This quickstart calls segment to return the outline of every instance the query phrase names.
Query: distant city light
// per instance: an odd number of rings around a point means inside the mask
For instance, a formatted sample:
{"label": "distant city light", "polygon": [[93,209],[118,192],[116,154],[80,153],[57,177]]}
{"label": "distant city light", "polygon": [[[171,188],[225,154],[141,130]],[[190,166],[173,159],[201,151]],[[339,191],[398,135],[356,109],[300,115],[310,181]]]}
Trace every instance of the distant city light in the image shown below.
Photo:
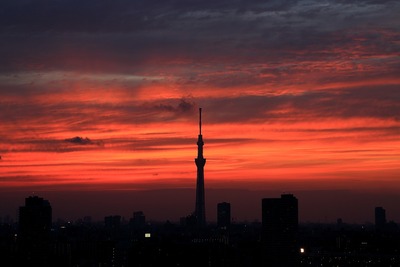
{"label": "distant city light", "polygon": [[145,233],[145,238],[150,238],[151,237],[151,233]]}
{"label": "distant city light", "polygon": [[304,248],[300,248],[300,253],[303,253],[301,254],[305,253],[305,249]]}

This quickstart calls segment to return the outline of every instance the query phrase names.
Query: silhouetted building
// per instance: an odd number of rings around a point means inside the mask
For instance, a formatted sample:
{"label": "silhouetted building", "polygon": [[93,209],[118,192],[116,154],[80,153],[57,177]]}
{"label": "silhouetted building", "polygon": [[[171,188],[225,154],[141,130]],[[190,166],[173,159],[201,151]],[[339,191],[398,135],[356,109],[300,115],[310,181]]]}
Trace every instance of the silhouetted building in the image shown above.
{"label": "silhouetted building", "polygon": [[138,211],[133,213],[132,224],[132,226],[136,229],[143,229],[145,226],[146,222],[144,213],[142,211]]}
{"label": "silhouetted building", "polygon": [[87,225],[91,225],[92,221],[92,217],[90,216],[84,216],[83,221],[84,224]]}
{"label": "silhouetted building", "polygon": [[50,205],[49,201],[43,199],[37,196],[32,196],[25,199],[25,206],[19,207],[19,226],[20,234],[24,237],[28,237],[32,236],[43,235],[49,232],[51,228],[52,224],[52,209]]}
{"label": "silhouetted building", "polygon": [[180,224],[182,227],[191,228],[195,227],[197,224],[196,216],[194,214],[190,214],[190,215],[183,217],[180,218]]}
{"label": "silhouetted building", "polygon": [[375,207],[375,225],[376,229],[383,229],[385,227],[386,223],[386,212],[384,208],[380,207]]}
{"label": "silhouetted building", "polygon": [[52,209],[48,201],[36,196],[32,196],[25,199],[25,206],[21,206],[19,209],[19,233],[18,237],[19,249],[18,266],[50,266],[50,250],[50,233],[52,225]]}
{"label": "silhouetted building", "polygon": [[194,213],[196,220],[196,224],[200,227],[205,226],[206,222],[205,209],[205,200],[204,177],[204,168],[206,160],[203,156],[203,147],[204,143],[202,137],[201,129],[202,125],[201,114],[202,109],[200,107],[199,112],[199,132],[197,144],[198,148],[198,153],[197,157],[195,161],[197,168],[196,196],[195,212]]}
{"label": "silhouetted building", "polygon": [[298,221],[298,200],[292,194],[285,194],[278,198],[268,198],[262,199],[262,225],[264,252],[265,257],[263,260],[265,266],[295,266],[298,264],[299,250],[297,243]]}
{"label": "silhouetted building", "polygon": [[111,230],[118,230],[120,228],[121,222],[121,216],[117,215],[113,216],[107,216],[104,218],[105,228]]}
{"label": "silhouetted building", "polygon": [[229,228],[231,221],[231,207],[230,203],[224,202],[217,204],[217,224],[219,228]]}

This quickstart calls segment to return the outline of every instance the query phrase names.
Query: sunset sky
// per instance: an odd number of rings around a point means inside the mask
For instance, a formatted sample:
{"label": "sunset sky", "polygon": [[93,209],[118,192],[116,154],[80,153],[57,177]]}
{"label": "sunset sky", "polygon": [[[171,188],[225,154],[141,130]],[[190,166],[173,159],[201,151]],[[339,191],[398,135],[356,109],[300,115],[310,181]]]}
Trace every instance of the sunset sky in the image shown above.
{"label": "sunset sky", "polygon": [[248,0],[39,0],[1,0],[0,7],[0,192],[90,192],[106,190],[149,190],[194,188],[196,175],[195,159],[198,128],[198,108],[203,107],[203,128],[206,189],[276,190],[281,192],[350,190],[378,195],[376,205],[387,203],[384,196],[400,191],[400,2],[396,0]]}

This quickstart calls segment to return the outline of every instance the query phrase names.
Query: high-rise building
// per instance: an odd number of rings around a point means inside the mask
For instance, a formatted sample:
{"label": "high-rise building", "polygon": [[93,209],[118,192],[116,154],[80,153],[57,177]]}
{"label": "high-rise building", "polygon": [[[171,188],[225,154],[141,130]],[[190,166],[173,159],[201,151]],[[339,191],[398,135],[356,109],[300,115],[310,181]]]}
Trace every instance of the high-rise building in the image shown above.
{"label": "high-rise building", "polygon": [[205,209],[205,200],[204,177],[204,168],[206,160],[203,156],[203,147],[204,143],[202,137],[202,120],[201,113],[202,109],[200,107],[199,112],[199,132],[197,144],[198,148],[198,153],[197,157],[195,161],[197,168],[196,196],[195,210],[194,214],[196,219],[196,224],[200,227],[205,226],[206,222]]}
{"label": "high-rise building", "polygon": [[121,216],[117,215],[113,215],[115,216],[108,216],[104,217],[105,228],[111,230],[119,230],[121,223]]}
{"label": "high-rise building", "polygon": [[31,196],[25,199],[25,206],[21,206],[19,209],[19,226],[20,234],[24,237],[34,237],[43,235],[49,232],[51,228],[52,224],[52,209],[49,201],[43,199],[37,196]]}
{"label": "high-rise building", "polygon": [[224,202],[217,204],[217,224],[219,228],[229,228],[231,221],[231,207],[230,203]]}
{"label": "high-rise building", "polygon": [[285,194],[278,198],[268,198],[262,199],[262,224],[264,252],[265,257],[263,260],[265,266],[296,266],[298,263],[299,249],[297,245],[298,217],[298,202],[297,198],[290,194]]}
{"label": "high-rise building", "polygon": [[146,222],[144,213],[141,211],[137,211],[133,213],[132,224],[132,226],[136,229],[141,229],[145,227]]}
{"label": "high-rise building", "polygon": [[36,196],[32,196],[25,199],[25,206],[21,206],[19,209],[19,230],[18,239],[19,253],[17,266],[52,266],[50,262],[51,254],[51,250],[49,246],[50,235],[52,224],[52,209],[48,201]]}
{"label": "high-rise building", "polygon": [[376,229],[381,229],[385,227],[386,223],[386,212],[384,208],[380,207],[375,207],[375,225]]}

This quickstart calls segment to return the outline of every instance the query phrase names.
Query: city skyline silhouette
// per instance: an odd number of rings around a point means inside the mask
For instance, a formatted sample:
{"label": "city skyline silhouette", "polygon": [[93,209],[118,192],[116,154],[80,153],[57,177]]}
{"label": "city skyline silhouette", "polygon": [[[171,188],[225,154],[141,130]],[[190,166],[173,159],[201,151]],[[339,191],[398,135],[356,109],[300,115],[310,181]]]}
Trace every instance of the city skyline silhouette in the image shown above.
{"label": "city skyline silhouette", "polygon": [[93,221],[90,215],[76,221],[52,220],[52,207],[49,200],[36,196],[26,197],[24,206],[19,207],[19,219],[17,224],[0,221],[0,252],[1,263],[11,267],[24,265],[35,266],[77,266],[83,265],[116,266],[176,266],[272,266],[283,267],[332,265],[355,266],[376,265],[397,265],[400,261],[398,256],[400,229],[396,223],[386,221],[386,210],[382,207],[375,207],[375,225],[354,225],[346,223],[339,217],[336,224],[307,223],[299,224],[298,200],[293,194],[282,194],[280,198],[262,198],[262,222],[231,222],[231,204],[226,202],[218,203],[218,223],[197,222],[197,216],[182,217],[178,225],[169,221],[164,223],[148,222],[143,211],[134,211],[129,223],[119,215],[105,215],[103,223]]}

